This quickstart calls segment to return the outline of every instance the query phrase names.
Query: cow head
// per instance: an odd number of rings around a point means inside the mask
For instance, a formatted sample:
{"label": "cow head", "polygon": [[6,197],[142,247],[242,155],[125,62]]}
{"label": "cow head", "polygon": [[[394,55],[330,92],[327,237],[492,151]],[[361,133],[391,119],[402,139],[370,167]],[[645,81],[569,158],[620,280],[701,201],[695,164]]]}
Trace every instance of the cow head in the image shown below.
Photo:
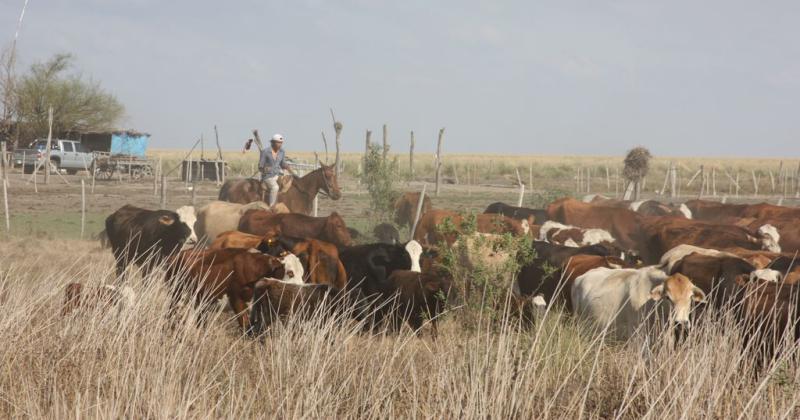
{"label": "cow head", "polygon": [[283,279],[286,275],[286,271],[283,262],[277,258],[269,255],[258,253],[251,253],[250,261],[247,267],[253,272],[248,275],[250,280],[255,281],[264,277]]}
{"label": "cow head", "polygon": [[404,248],[408,253],[411,259],[411,271],[417,272],[421,272],[420,257],[423,252],[423,248],[416,240],[412,240],[405,244]]}
{"label": "cow head", "polygon": [[341,246],[352,246],[353,242],[343,218],[338,213],[334,212],[327,217],[324,229],[328,241]]}
{"label": "cow head", "polygon": [[284,267],[285,274],[282,281],[298,284],[304,284],[304,269],[302,263],[298,257],[290,253],[286,252],[281,255],[280,260]]}
{"label": "cow head", "polygon": [[[164,211],[160,211],[157,221],[162,242],[165,244],[174,244],[179,248],[181,244],[185,243],[192,233],[191,229],[185,223],[181,222],[178,214],[173,212]],[[168,247],[172,247],[174,245],[168,245]]]}
{"label": "cow head", "polygon": [[180,221],[186,225],[190,230],[190,234],[187,240],[187,244],[195,244],[197,241],[197,237],[194,228],[197,219],[194,206],[182,206],[176,210]]}
{"label": "cow head", "polygon": [[654,302],[665,301],[671,303],[670,319],[673,325],[676,343],[678,343],[686,339],[691,328],[690,315],[694,303],[705,302],[705,293],[699,288],[695,286],[689,278],[681,274],[675,274],[666,278],[662,284],[653,288],[650,293],[650,297]]}
{"label": "cow head", "polygon": [[769,224],[765,224],[759,228],[757,232],[761,240],[762,248],[768,251],[777,253],[781,253],[781,248],[779,244],[780,236],[777,229],[773,226]]}
{"label": "cow head", "polygon": [[336,200],[341,199],[341,191],[339,187],[335,169],[334,165],[326,165],[320,164],[320,169],[323,180],[323,189],[328,195],[331,199]]}

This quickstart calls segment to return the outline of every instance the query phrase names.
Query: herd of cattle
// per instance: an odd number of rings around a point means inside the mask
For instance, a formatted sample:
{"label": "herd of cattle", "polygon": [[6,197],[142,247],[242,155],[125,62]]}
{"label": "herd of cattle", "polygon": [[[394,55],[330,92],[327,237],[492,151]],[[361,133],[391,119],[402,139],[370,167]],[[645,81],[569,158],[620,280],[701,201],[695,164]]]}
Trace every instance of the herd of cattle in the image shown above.
{"label": "herd of cattle", "polygon": [[[436,319],[451,298],[460,294],[450,273],[440,263],[443,248],[460,249],[458,264],[466,269],[479,266],[500,267],[519,256],[493,246],[490,239],[509,234],[528,238],[535,253],[517,271],[498,281],[506,286],[524,312],[539,305],[563,305],[567,311],[625,340],[646,323],[665,322],[679,340],[691,332],[693,317],[731,307],[745,334],[771,350],[785,331],[800,339],[800,269],[793,263],[800,246],[800,209],[766,204],[744,205],[694,200],[679,205],[665,204],[656,201],[630,202],[595,196],[582,199],[561,198],[538,210],[495,203],[473,218],[475,233],[465,233],[465,214],[434,208],[428,196],[420,203],[420,193],[404,193],[394,204],[394,224],[383,223],[375,228],[377,243],[354,245],[359,233],[347,227],[342,217],[335,212],[324,218],[289,212],[285,207],[268,208],[262,201],[246,204],[215,201],[198,210],[183,207],[176,212],[124,206],[106,219],[106,233],[121,277],[130,263],[140,266],[145,274],[163,263],[174,304],[189,297],[201,306],[226,296],[244,331],[261,332],[276,319],[305,311],[350,306],[355,317],[369,317],[396,329],[405,321],[418,332],[425,319],[430,319],[435,333]],[[79,286],[69,286],[65,309],[74,310],[81,298]],[[415,226],[412,240],[402,244],[396,226]],[[82,302],[91,301],[85,291]]]}

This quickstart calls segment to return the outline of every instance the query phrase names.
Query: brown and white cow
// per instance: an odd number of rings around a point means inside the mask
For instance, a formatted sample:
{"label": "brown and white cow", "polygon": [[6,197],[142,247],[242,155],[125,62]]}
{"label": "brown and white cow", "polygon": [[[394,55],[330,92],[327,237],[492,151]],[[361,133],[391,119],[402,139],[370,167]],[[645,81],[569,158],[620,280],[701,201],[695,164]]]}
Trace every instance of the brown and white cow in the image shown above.
{"label": "brown and white cow", "polygon": [[616,241],[610,233],[602,229],[592,228],[581,228],[552,221],[547,221],[539,228],[539,240],[561,245],[572,247],[578,247],[597,244],[602,242],[613,243]]}
{"label": "brown and white cow", "polygon": [[642,217],[630,209],[596,206],[570,198],[557,200],[546,207],[549,219],[561,223],[586,228],[595,228],[602,229],[610,233],[612,237],[616,239],[617,243],[626,250],[636,250],[640,245],[642,236],[640,226]]}
{"label": "brown and white cow", "polygon": [[[265,203],[259,201],[246,204],[231,203],[224,201],[213,201],[197,211],[197,220],[195,224],[195,232],[199,239],[202,246],[208,246],[221,234],[228,231],[237,230],[241,218],[248,210],[259,209],[269,211],[269,206]],[[270,232],[275,236],[279,235],[280,231]]]}
{"label": "brown and white cow", "polygon": [[[413,238],[418,242],[425,245],[434,245],[446,242],[448,244],[453,245],[459,233],[463,232],[464,216],[458,212],[434,209],[424,214],[420,220]],[[530,231],[530,226],[526,220],[519,221],[499,214],[479,214],[474,216],[476,224],[475,228],[477,232],[482,233],[496,234],[511,233],[517,236],[528,235]],[[449,231],[442,231],[445,226],[449,226]]]}

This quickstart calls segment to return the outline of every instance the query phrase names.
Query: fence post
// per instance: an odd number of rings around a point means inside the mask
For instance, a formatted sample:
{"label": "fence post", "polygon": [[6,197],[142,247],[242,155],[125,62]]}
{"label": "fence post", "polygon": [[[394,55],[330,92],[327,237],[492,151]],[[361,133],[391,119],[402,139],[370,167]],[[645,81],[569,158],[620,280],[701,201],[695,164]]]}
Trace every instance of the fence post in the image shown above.
{"label": "fence post", "polygon": [[383,136],[382,140],[383,148],[383,161],[386,162],[388,155],[389,148],[388,139],[388,128],[386,124],[383,124]]}
{"label": "fence post", "polygon": [[165,175],[162,170],[161,177],[161,184],[160,203],[161,209],[166,209],[167,199],[167,186],[166,175]]}
{"label": "fence post", "polygon": [[413,181],[414,179],[414,159],[415,137],[413,129],[410,133],[410,137],[409,160],[409,175],[410,173],[409,179]]}
{"label": "fence post", "polygon": [[756,175],[755,170],[751,170],[751,173],[753,178],[754,192],[754,196],[758,196],[759,186],[759,181],[760,175],[757,179]]}
{"label": "fence post", "polygon": [[737,199],[739,197],[740,185],[739,181],[740,179],[740,173],[738,169],[737,168],[736,178],[736,182],[735,191]]}
{"label": "fence post", "polygon": [[439,196],[441,179],[441,175],[442,159],[441,150],[445,128],[440,128],[439,133],[437,144],[436,164],[435,183],[436,181],[435,190],[435,194],[437,197]]}
{"label": "fence post", "polygon": [[86,205],[85,183],[85,179],[81,179],[81,230],[80,239],[84,238],[85,227]]}
{"label": "fence post", "polygon": [[8,202],[7,185],[8,185],[7,180],[2,180],[3,188],[3,195],[4,211],[6,231],[10,234],[10,219]]}
{"label": "fence post", "polygon": [[529,164],[529,182],[528,186],[531,190],[532,189],[533,181],[533,172],[532,174],[533,168],[533,164],[531,161]]}
{"label": "fence post", "polygon": [[7,180],[7,172],[6,145],[7,141],[2,141],[0,144],[0,180],[4,181]]}
{"label": "fence post", "polygon": [[524,184],[521,180],[520,173],[519,175],[519,170],[515,167],[515,171],[520,190],[519,189],[519,194],[518,198],[517,207],[522,207],[522,205],[524,198],[525,185]]}
{"label": "fence post", "polygon": [[421,215],[422,206],[424,201],[427,185],[428,184],[423,184],[423,186],[418,203],[417,204],[414,221],[409,234],[409,240],[413,239],[415,232],[417,226]]}
{"label": "fence post", "polygon": [[[52,105],[50,106],[48,112],[48,122],[49,128],[47,140],[46,144],[45,159],[45,184],[49,184],[50,166],[51,147],[52,137],[53,111]],[[35,168],[34,171],[35,173],[38,168]]]}

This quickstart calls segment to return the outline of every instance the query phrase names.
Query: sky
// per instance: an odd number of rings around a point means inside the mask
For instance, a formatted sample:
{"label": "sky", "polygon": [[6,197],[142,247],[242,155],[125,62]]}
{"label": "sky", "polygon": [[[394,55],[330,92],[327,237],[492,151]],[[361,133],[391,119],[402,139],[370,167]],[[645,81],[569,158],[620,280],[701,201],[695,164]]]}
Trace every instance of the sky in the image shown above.
{"label": "sky", "polygon": [[[380,139],[381,125],[387,123],[392,150],[406,152],[412,129],[420,152],[434,151],[438,129],[445,126],[444,149],[446,153],[618,155],[637,145],[647,146],[655,155],[686,156],[798,157],[800,147],[800,2],[792,1],[538,1],[368,1],[302,0],[278,1],[30,0],[18,41],[19,71],[63,51],[76,55],[75,67],[110,91],[126,106],[127,116],[121,127],[150,132],[154,148],[189,148],[201,134],[211,144],[216,123],[224,149],[238,149],[256,127],[264,138],[276,132],[284,134],[288,151],[322,150],[321,130],[332,140],[331,106],[343,126],[343,151],[363,151],[365,130],[373,130],[373,139]],[[10,44],[24,0],[0,0],[0,45]]]}

